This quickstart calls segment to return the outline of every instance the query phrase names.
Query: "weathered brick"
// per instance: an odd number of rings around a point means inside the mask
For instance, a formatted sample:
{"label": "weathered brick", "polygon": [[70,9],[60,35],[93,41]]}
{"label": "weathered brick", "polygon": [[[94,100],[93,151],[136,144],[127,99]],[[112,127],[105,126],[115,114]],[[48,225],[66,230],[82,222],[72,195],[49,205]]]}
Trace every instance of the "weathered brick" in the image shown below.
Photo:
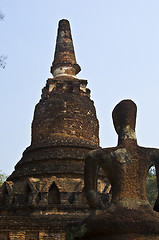
{"label": "weathered brick", "polygon": [[[15,166],[15,170],[3,185],[0,192],[0,236],[6,239],[15,240],[55,239],[65,240],[65,233],[67,224],[81,220],[87,217],[90,211],[83,193],[84,181],[83,177],[84,173],[84,161],[88,152],[99,146],[99,126],[93,101],[90,98],[90,90],[86,88],[87,84],[87,80],[79,79],[75,75],[81,70],[76,61],[69,23],[67,20],[61,20],[59,26],[55,54],[51,70],[53,77],[48,79],[42,93],[41,99],[35,108],[34,116],[32,124],[32,136],[31,145],[25,150],[21,159]],[[100,177],[103,177],[101,172]]]}

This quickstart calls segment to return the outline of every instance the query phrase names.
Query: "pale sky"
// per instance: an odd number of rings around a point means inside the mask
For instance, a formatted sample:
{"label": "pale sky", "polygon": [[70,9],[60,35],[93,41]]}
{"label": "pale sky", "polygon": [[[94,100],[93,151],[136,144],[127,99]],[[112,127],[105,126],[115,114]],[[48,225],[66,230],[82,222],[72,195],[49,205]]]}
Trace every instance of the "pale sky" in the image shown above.
{"label": "pale sky", "polygon": [[45,85],[47,78],[51,77],[50,71],[50,67],[53,60],[58,23],[59,20],[64,18],[70,21],[77,62],[81,66],[82,70],[78,75],[79,78],[88,79],[88,87],[91,91],[91,98],[94,102],[96,109],[100,125],[100,144],[102,147],[115,146],[117,142],[117,136],[113,127],[111,114],[113,109],[118,102],[124,99],[132,99],[137,104],[138,108],[137,126],[136,131],[139,145],[159,148],[159,0],[153,0],[66,0],[0,0],[0,7],[5,15],[4,20],[0,22],[0,32],[1,36],[0,53],[8,56],[7,61],[7,65],[4,70],[0,69],[0,107],[1,111],[0,126],[0,169],[8,175],[13,171],[15,165],[20,159],[25,148],[30,145],[31,133],[31,124],[33,117],[34,108],[40,99],[42,89]]}

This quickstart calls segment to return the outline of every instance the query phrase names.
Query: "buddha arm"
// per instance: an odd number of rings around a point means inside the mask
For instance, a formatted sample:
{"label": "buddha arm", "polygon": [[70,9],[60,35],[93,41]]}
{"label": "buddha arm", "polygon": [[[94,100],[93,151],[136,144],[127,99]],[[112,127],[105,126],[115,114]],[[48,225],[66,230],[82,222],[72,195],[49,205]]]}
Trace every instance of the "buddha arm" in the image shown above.
{"label": "buddha arm", "polygon": [[84,179],[85,187],[85,193],[89,206],[93,208],[96,208],[100,206],[100,200],[97,193],[97,178],[98,168],[101,167],[103,168],[104,166],[104,171],[107,164],[107,155],[103,150],[99,148],[99,149],[91,151],[88,155],[85,161]]}

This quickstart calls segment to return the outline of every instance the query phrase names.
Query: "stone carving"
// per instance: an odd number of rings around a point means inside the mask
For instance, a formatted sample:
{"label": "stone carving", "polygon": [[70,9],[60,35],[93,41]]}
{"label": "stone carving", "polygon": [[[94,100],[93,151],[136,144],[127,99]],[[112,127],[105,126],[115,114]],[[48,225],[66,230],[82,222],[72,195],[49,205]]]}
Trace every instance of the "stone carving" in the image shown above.
{"label": "stone carving", "polygon": [[[146,148],[138,146],[135,131],[137,107],[133,101],[129,100],[124,100],[117,104],[113,111],[113,121],[115,129],[118,135],[118,143],[117,147],[92,150],[87,156],[85,164],[85,193],[89,204],[92,208],[103,207],[96,191],[97,187],[97,173],[99,167],[103,169],[112,186],[112,200],[108,207],[104,210],[100,211],[98,210],[96,214],[86,222],[87,232],[83,239],[138,239],[137,237],[132,238],[125,235],[125,238],[120,238],[119,235],[124,234],[130,234],[135,233],[140,235],[140,239],[152,239],[152,235],[157,234],[157,238],[153,238],[158,240],[159,234],[159,216],[157,212],[159,212],[159,196],[157,199],[154,208],[155,211],[151,208],[146,197],[145,184],[147,172],[152,165],[155,165],[158,179],[159,163],[159,150],[154,148]],[[151,236],[150,238],[144,238],[144,235]],[[114,235],[119,237],[110,238]]]}

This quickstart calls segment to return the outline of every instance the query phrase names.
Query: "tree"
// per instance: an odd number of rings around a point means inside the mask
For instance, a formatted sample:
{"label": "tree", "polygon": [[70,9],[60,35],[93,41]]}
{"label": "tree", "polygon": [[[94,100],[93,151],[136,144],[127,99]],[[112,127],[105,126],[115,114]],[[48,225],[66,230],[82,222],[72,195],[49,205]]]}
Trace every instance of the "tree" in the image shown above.
{"label": "tree", "polygon": [[158,191],[157,186],[157,182],[155,168],[153,167],[149,170],[146,180],[146,189],[147,197],[151,206],[154,207],[155,202],[157,198]]}
{"label": "tree", "polygon": [[7,178],[7,175],[0,170],[0,187]]}

